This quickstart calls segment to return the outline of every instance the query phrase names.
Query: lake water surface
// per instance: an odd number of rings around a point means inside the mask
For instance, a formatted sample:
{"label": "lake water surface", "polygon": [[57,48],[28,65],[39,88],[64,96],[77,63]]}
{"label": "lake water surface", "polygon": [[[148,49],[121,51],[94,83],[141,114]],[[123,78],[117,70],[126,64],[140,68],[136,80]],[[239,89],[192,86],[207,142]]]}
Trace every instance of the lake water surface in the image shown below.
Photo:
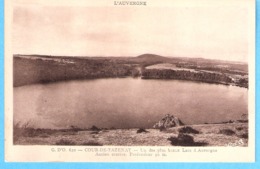
{"label": "lake water surface", "polygon": [[186,124],[194,124],[218,122],[240,119],[241,115],[248,112],[248,89],[239,87],[201,83],[187,81],[169,80],[147,80],[128,78],[113,78],[109,79],[83,80],[68,81],[48,84],[37,84],[19,87],[14,87],[14,121],[23,123],[29,121],[33,127],[50,128],[65,128],[72,125],[84,128],[88,128],[94,125],[107,128],[113,127],[118,128],[152,127],[157,122],[166,114],[172,114],[180,118]]}

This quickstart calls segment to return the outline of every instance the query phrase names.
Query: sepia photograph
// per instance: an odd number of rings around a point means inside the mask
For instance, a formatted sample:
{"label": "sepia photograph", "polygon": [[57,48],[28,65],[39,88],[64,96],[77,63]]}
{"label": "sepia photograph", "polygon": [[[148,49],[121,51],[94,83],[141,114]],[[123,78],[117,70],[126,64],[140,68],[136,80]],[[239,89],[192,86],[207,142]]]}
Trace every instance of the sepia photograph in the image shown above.
{"label": "sepia photograph", "polygon": [[[60,4],[56,1],[28,0],[24,1],[14,0],[10,8],[10,50],[5,57],[10,65],[8,73],[9,87],[12,91],[10,95],[10,107],[8,107],[9,145],[22,147],[33,146],[55,146],[54,151],[62,147],[89,147],[98,146],[109,147],[125,147],[120,156],[148,156],[149,152],[126,149],[138,146],[155,148],[160,147],[164,148],[201,147],[206,149],[212,147],[231,148],[238,147],[245,148],[254,147],[254,76],[254,24],[252,14],[254,7],[254,1],[227,1],[223,3],[212,0],[206,2],[201,0],[191,1],[165,1],[165,3],[157,1],[113,1],[107,0],[96,4],[91,1],[84,1],[74,2],[66,0],[64,4]],[[95,156],[111,156],[105,152],[96,152]]]}

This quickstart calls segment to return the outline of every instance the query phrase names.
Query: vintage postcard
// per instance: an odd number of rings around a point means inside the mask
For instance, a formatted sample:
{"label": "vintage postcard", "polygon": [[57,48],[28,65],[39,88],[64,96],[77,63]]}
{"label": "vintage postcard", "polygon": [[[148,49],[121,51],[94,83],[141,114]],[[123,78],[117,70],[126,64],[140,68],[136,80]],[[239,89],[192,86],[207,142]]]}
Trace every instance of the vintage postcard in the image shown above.
{"label": "vintage postcard", "polygon": [[89,0],[5,0],[5,160],[9,162],[255,162],[255,0],[230,0],[226,1],[210,0],[136,0],[103,0],[99,1]]}

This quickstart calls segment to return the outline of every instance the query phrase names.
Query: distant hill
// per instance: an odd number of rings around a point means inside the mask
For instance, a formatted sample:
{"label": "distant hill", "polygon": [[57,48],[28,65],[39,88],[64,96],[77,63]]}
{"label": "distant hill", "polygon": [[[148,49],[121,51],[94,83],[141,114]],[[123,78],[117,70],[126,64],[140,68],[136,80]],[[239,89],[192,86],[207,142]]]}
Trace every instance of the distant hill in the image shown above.
{"label": "distant hill", "polygon": [[129,57],[128,59],[131,61],[139,63],[143,65],[144,66],[146,66],[158,63],[163,63],[172,62],[172,58],[164,57],[159,55],[151,54],[144,54],[134,57]]}
{"label": "distant hill", "polygon": [[167,57],[159,56],[161,55],[151,54],[143,54],[138,56],[137,57],[137,58],[150,59],[164,59]]}
{"label": "distant hill", "polygon": [[152,54],[143,54],[138,56],[135,58],[145,61],[168,61],[171,59],[169,58],[158,55]]}

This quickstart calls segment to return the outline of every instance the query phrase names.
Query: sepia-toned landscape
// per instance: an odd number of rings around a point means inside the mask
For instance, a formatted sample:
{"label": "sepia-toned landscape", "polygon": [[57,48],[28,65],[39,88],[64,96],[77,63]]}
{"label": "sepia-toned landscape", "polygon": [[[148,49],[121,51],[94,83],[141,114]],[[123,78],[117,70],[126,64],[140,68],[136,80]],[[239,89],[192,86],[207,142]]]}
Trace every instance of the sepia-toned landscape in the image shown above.
{"label": "sepia-toned landscape", "polygon": [[[236,62],[198,58],[187,58],[167,57],[151,54],[145,54],[135,57],[73,57],[30,55],[14,55],[14,84],[14,122],[13,141],[15,145],[73,145],[96,146],[116,145],[125,146],[248,146],[248,122],[247,101],[248,79],[248,64],[241,62]],[[63,93],[73,93],[83,87],[81,93],[59,96],[54,92],[60,89]],[[154,95],[161,100],[149,100],[150,96],[151,91],[146,91],[150,84]],[[176,85],[187,85],[195,90],[178,88]],[[178,90],[166,97],[171,89],[175,85]],[[25,93],[19,94],[22,90],[31,92],[27,97]],[[133,90],[128,93],[120,95],[114,93],[124,93],[126,90]],[[85,101],[81,98],[90,97],[95,99]],[[101,83],[105,83],[108,87],[104,88]],[[205,92],[212,96],[212,101]],[[70,86],[61,90],[66,84]],[[215,97],[214,93],[221,93]],[[81,82],[80,86],[74,85]],[[139,86],[144,83],[144,88]],[[87,88],[93,91],[92,94]],[[176,95],[177,100],[173,99]],[[145,97],[144,101],[141,97]],[[210,100],[208,104],[206,100]]]}

